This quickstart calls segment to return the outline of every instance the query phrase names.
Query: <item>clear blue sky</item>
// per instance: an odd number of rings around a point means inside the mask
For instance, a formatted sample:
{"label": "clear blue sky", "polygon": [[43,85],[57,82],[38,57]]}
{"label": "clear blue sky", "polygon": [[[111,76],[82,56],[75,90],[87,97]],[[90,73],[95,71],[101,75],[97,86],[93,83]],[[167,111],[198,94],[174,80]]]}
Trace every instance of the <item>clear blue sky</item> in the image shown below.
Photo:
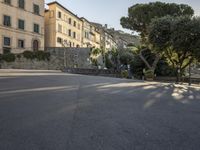
{"label": "clear blue sky", "polygon": [[[109,27],[113,27],[116,29],[122,29],[121,25],[120,24],[120,19],[122,16],[126,16],[127,14],[128,7],[129,7],[137,3],[145,3],[154,1],[156,0],[57,0],[57,1],[76,14],[80,17],[84,17],[91,21],[96,22],[103,24],[108,24]],[[196,15],[200,15],[200,0],[161,0],[159,1],[168,2],[172,2],[188,4],[194,8]],[[45,0],[46,3],[54,1],[52,0]]]}

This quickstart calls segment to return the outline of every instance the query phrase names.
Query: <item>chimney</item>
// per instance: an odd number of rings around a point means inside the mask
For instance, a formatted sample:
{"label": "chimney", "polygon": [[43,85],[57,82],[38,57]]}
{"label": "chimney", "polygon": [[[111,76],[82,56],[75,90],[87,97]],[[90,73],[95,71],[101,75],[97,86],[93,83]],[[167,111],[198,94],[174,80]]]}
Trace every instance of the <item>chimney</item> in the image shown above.
{"label": "chimney", "polygon": [[108,27],[108,25],[106,23],[104,27],[107,29]]}

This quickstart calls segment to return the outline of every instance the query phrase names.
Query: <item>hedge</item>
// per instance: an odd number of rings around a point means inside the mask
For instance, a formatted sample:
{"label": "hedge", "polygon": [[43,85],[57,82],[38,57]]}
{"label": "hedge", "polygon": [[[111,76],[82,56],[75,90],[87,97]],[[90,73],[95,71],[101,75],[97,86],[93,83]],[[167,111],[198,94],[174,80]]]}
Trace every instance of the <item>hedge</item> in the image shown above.
{"label": "hedge", "polygon": [[14,54],[10,53],[6,54],[1,55],[1,56],[0,60],[8,62],[14,62],[16,58]]}
{"label": "hedge", "polygon": [[30,51],[24,51],[23,53],[23,57],[27,59],[32,59],[30,60],[36,59],[40,61],[48,60],[49,62],[50,58],[50,53],[42,51],[38,51],[34,52]]}

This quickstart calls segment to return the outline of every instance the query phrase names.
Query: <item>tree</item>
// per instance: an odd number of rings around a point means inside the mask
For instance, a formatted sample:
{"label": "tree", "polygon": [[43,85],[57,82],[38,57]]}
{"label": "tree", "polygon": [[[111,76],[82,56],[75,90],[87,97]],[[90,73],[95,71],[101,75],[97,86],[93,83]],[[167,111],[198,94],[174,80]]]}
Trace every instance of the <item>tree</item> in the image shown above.
{"label": "tree", "polygon": [[124,65],[129,65],[134,58],[134,53],[130,50],[132,49],[124,49],[120,51],[119,54],[120,63]]}
{"label": "tree", "polygon": [[[156,2],[152,2],[154,3],[142,4],[138,4],[134,5],[128,9],[128,17],[122,17],[121,20],[121,25],[125,28],[138,32],[141,36],[142,42],[145,46],[149,48],[149,42],[148,37],[149,31],[149,27],[153,19],[162,18],[160,17],[168,16],[172,16],[174,17],[179,16],[183,16],[187,15],[189,16],[193,16],[194,12],[194,11],[190,6],[182,4],[168,3]],[[141,49],[140,53],[140,57],[144,62],[149,69],[155,71],[156,66],[159,60],[162,56],[162,54],[155,52],[156,56],[154,61],[151,65],[143,55],[143,52],[147,49]]]}
{"label": "tree", "polygon": [[129,65],[134,58],[134,51],[133,53],[132,49],[112,49],[112,50],[107,52],[106,55],[106,67],[108,68],[112,68],[118,70],[120,69],[121,65],[127,66],[128,65]]}
{"label": "tree", "polygon": [[119,56],[119,50],[117,49],[113,49],[109,51],[105,54],[105,61],[106,67],[111,69],[111,68],[115,70],[119,70],[120,63]]}
{"label": "tree", "polygon": [[192,18],[189,16],[185,16],[175,17],[168,16],[155,20],[151,23],[151,26],[149,34],[149,41],[152,45],[154,49],[155,49],[159,52],[164,54],[172,65],[173,67],[177,69],[177,81],[180,81],[180,77],[183,75],[184,71],[195,59],[199,59],[200,48],[199,43],[200,45],[200,19],[198,18]]}

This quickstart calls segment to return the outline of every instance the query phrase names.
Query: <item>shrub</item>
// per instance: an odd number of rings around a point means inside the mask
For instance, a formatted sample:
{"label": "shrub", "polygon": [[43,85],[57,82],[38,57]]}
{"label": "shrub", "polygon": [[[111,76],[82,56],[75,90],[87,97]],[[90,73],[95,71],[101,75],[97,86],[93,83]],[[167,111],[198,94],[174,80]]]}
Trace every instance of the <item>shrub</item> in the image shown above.
{"label": "shrub", "polygon": [[158,62],[157,67],[155,71],[156,75],[159,76],[164,76],[175,77],[176,75],[176,69],[174,68],[170,65],[169,64],[166,60],[167,59],[163,58]]}
{"label": "shrub", "polygon": [[92,50],[91,54],[95,56],[99,55],[100,53],[101,55],[101,49],[95,48],[97,49],[92,49]]}
{"label": "shrub", "polygon": [[50,53],[42,51],[38,51],[34,52],[30,51],[24,51],[23,54],[24,58],[34,60],[32,59],[36,59],[40,61],[48,60],[49,62],[50,58]]}
{"label": "shrub", "polygon": [[35,58],[34,52],[30,51],[24,51],[23,53],[23,57],[27,59],[31,59],[31,60]]}
{"label": "shrub", "polygon": [[98,66],[98,62],[97,59],[91,58],[92,65],[94,66]]}
{"label": "shrub", "polygon": [[50,53],[42,51],[36,51],[35,54],[35,58],[40,61],[44,60],[48,60],[49,62],[50,58]]}
{"label": "shrub", "polygon": [[106,54],[105,57],[105,64],[106,68],[111,69],[113,68],[113,65],[110,59],[109,58],[108,54]]}
{"label": "shrub", "polygon": [[21,58],[21,54],[17,54],[16,56],[19,60]]}
{"label": "shrub", "polygon": [[154,71],[150,70],[148,70],[144,72],[145,78],[148,79],[153,79],[154,77]]}
{"label": "shrub", "polygon": [[122,52],[121,50],[120,56],[120,60],[121,64],[126,65],[131,63],[132,60],[133,62],[134,57],[133,53],[127,50],[123,50]]}
{"label": "shrub", "polygon": [[3,54],[2,56],[2,60],[8,62],[14,62],[16,58],[14,54],[10,53],[6,54]]}
{"label": "shrub", "polygon": [[0,63],[2,60],[2,54],[0,54]]}
{"label": "shrub", "polygon": [[127,70],[123,70],[121,73],[121,77],[124,78],[128,78],[129,76],[128,71]]}

